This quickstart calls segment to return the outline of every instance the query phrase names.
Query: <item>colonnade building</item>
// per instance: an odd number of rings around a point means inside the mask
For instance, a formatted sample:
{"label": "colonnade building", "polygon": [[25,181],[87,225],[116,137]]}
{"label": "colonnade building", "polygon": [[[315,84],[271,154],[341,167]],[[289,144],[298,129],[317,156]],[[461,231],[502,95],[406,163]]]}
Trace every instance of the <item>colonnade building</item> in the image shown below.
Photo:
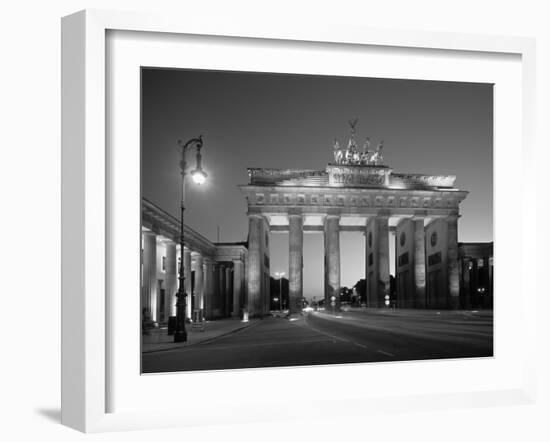
{"label": "colonnade building", "polygon": [[[185,290],[188,295],[186,315],[191,320],[194,311],[201,310],[206,319],[215,319],[240,315],[245,297],[245,277],[247,257],[247,248],[245,243],[214,243],[189,227],[184,225],[184,245],[183,256],[185,283]],[[176,315],[176,295],[178,288],[178,277],[179,263],[182,255],[179,244],[180,232],[180,221],[146,199],[142,199],[141,303],[142,309],[142,319],[145,327],[168,323],[168,317]]]}
{"label": "colonnade building", "polygon": [[461,308],[467,309],[476,308],[490,309],[493,308],[493,242],[478,242],[476,243],[459,243],[459,260],[461,291]]}

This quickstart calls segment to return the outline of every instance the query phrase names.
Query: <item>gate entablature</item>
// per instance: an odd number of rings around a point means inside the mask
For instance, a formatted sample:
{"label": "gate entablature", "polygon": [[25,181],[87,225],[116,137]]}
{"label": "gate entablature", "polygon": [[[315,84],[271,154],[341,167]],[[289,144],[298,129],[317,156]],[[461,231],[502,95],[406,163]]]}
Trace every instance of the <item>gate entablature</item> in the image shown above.
{"label": "gate entablature", "polygon": [[405,189],[428,190],[452,190],[456,179],[455,175],[434,175],[403,173],[394,173],[392,169],[387,166],[373,166],[328,164],[325,170],[296,169],[248,168],[249,185],[265,186],[290,187],[296,186],[303,187],[339,187],[392,189],[399,190]]}
{"label": "gate entablature", "polygon": [[266,213],[285,213],[289,211],[298,209],[304,213],[325,213],[337,211],[342,214],[375,214],[380,210],[389,210],[392,215],[412,215],[418,210],[427,210],[432,216],[443,216],[458,211],[460,202],[467,196],[467,192],[454,189],[450,190],[410,190],[374,189],[346,187],[333,187],[267,186],[249,185],[239,186],[247,200],[248,210]]}

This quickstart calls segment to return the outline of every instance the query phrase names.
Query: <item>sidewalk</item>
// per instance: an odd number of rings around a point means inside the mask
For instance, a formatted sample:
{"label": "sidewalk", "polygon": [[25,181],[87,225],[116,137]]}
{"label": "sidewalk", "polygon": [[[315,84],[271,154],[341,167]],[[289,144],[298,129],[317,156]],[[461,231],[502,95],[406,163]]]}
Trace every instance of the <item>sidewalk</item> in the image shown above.
{"label": "sidewalk", "polygon": [[148,334],[142,334],[142,353],[149,353],[186,347],[213,340],[220,337],[257,324],[259,320],[253,319],[243,323],[239,318],[228,318],[219,320],[207,321],[205,322],[203,331],[197,329],[193,329],[191,324],[186,324],[187,338],[187,342],[174,343],[174,336],[167,335],[167,327],[162,327],[155,329],[148,330]]}

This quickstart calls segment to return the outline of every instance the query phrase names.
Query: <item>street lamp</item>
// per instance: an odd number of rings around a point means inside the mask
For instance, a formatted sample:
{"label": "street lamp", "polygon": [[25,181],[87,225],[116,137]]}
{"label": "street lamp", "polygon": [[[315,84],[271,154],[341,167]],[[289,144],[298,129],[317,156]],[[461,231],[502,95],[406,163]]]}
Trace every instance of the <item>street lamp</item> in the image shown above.
{"label": "street lamp", "polygon": [[286,275],[285,274],[285,272],[275,272],[275,274],[279,279],[280,283],[279,302],[279,310],[282,311],[282,276]]}
{"label": "street lamp", "polygon": [[192,145],[196,146],[196,168],[191,173],[194,182],[200,185],[205,181],[207,175],[202,169],[202,157],[200,151],[203,144],[202,135],[197,138],[193,138],[185,143],[178,139],[178,145],[181,149],[181,155],[180,166],[182,179],[181,184],[180,221],[180,250],[181,256],[179,270],[179,284],[178,291],[176,295],[176,323],[174,337],[174,342],[183,342],[187,341],[187,333],[185,327],[186,294],[184,284],[185,279],[184,272],[184,218],[185,182],[187,163],[185,157],[187,151]]}

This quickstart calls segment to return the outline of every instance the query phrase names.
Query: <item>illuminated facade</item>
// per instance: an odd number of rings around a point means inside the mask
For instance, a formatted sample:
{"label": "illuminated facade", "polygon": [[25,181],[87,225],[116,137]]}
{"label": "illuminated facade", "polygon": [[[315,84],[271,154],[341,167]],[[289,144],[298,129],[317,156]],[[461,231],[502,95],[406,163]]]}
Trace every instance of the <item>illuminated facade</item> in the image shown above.
{"label": "illuminated facade", "polygon": [[325,284],[325,305],[338,308],[340,285],[340,253],[339,232],[344,231],[359,231],[365,233],[365,273],[367,297],[367,307],[384,307],[389,298],[390,284],[390,234],[396,234],[395,265],[399,306],[407,308],[461,308],[460,290],[461,274],[458,251],[458,228],[459,206],[468,193],[454,187],[455,177],[396,173],[383,163],[381,142],[375,151],[369,151],[370,141],[366,142],[361,154],[354,140],[355,122],[351,122],[353,133],[346,149],[341,149],[337,141],[334,145],[334,162],[321,170],[249,168],[249,183],[240,187],[247,201],[249,222],[249,263],[247,275],[248,297],[256,301],[252,304],[260,309],[268,303],[269,295],[264,289],[264,262],[268,265],[269,250],[263,240],[271,230],[289,232],[289,292],[291,313],[300,312],[303,293],[303,233],[315,231],[324,234],[325,254],[324,278]]}
{"label": "illuminated facade", "polygon": [[[193,311],[202,310],[206,320],[241,315],[245,298],[245,274],[247,258],[247,249],[245,243],[214,243],[185,225],[184,269],[186,294],[188,294],[186,316],[191,320]],[[142,269],[141,294],[142,320],[146,328],[167,323],[170,316],[175,316],[176,295],[178,287],[178,272],[181,255],[179,243],[179,221],[174,217],[147,200],[142,199]]]}

